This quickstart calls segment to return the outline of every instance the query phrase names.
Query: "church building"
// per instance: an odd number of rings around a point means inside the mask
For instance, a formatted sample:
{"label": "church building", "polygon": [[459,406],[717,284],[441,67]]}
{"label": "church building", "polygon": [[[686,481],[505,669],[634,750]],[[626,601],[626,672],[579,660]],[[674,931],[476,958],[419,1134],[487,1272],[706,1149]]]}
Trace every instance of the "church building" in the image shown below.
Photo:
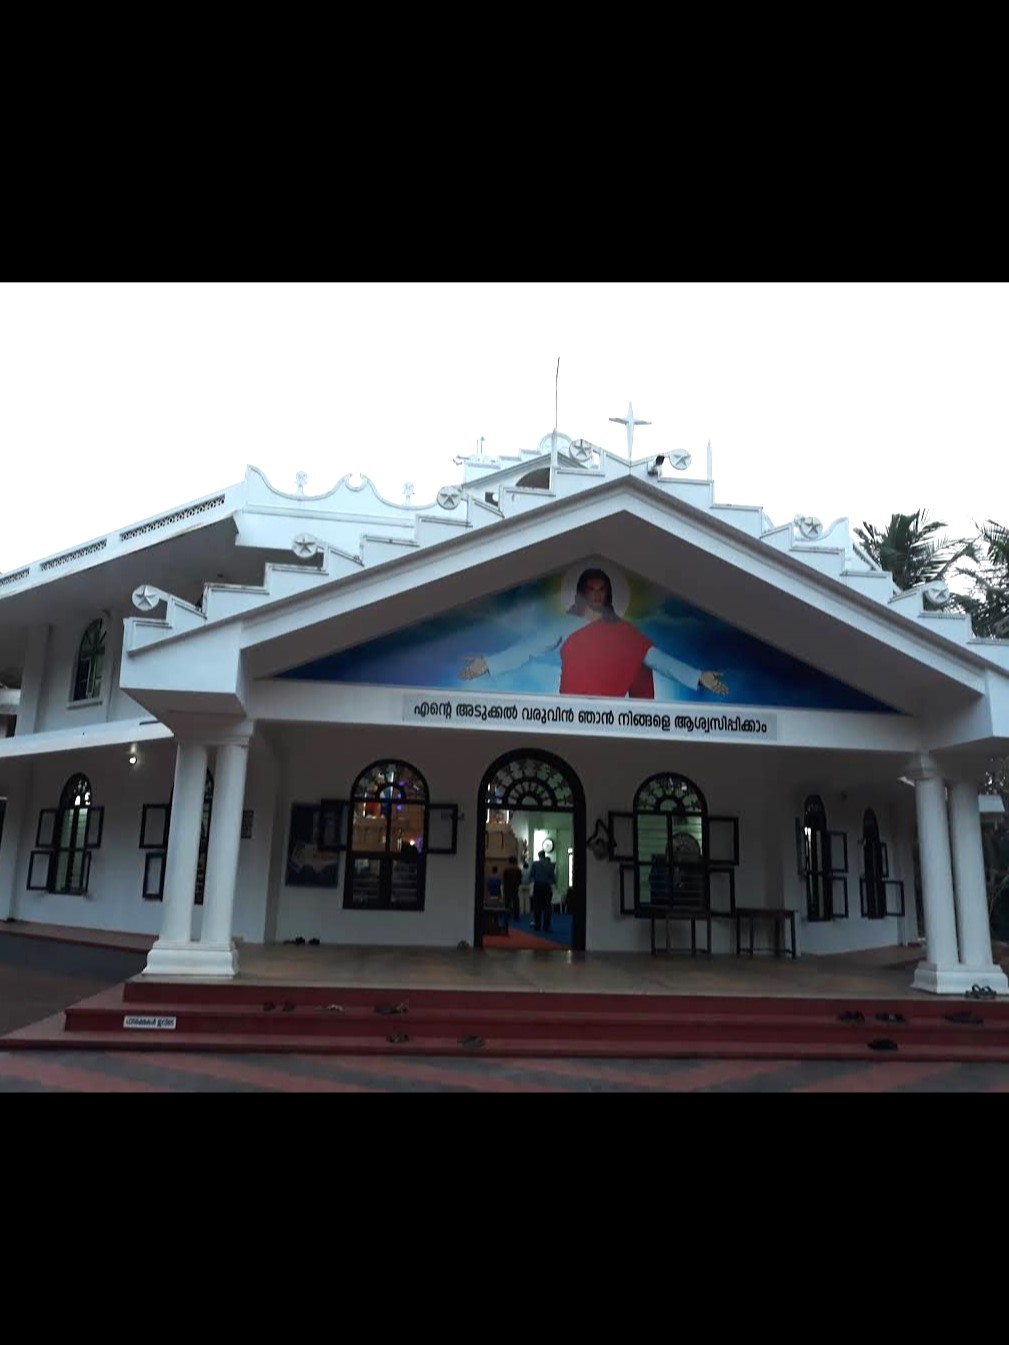
{"label": "church building", "polygon": [[[291,942],[409,948],[504,947],[519,926],[563,954],[652,953],[657,935],[689,953],[735,954],[741,912],[766,916],[784,950],[798,958],[925,941],[913,985],[936,994],[1009,993],[1006,976],[993,957],[986,898],[978,785],[988,758],[1009,752],[1009,641],[976,638],[941,584],[902,592],[853,539],[847,519],[771,521],[761,507],[717,503],[710,464],[681,453],[635,459],[630,411],[627,457],[556,432],[512,456],[457,458],[461,476],[425,504],[384,500],[367,477],[345,476],[324,494],[283,491],[250,466],[241,482],[0,576],[0,919],[153,935],[149,975],[225,979],[239,972],[243,945]],[[532,866],[545,859],[553,881],[537,891]]]}

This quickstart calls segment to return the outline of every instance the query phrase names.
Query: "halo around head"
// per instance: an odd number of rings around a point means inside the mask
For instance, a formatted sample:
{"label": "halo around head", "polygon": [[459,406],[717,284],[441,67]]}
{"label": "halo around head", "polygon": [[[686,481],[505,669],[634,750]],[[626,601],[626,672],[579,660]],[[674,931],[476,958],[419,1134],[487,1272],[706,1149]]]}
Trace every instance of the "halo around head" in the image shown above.
{"label": "halo around head", "polygon": [[561,599],[563,610],[567,611],[575,601],[578,580],[583,572],[588,569],[600,569],[609,577],[611,588],[613,609],[618,616],[623,616],[629,603],[629,586],[623,571],[617,566],[608,561],[598,558],[588,558],[570,567],[564,574],[561,590]]}

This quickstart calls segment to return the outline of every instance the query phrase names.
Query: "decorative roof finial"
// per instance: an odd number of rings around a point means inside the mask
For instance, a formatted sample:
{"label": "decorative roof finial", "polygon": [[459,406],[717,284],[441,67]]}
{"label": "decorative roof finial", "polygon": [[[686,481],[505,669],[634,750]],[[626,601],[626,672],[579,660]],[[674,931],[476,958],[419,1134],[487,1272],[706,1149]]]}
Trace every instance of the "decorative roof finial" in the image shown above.
{"label": "decorative roof finial", "polygon": [[307,481],[307,474],[303,471],[298,471],[296,474],[296,483],[297,495],[302,498],[304,494],[304,488]]}
{"label": "decorative roof finial", "polygon": [[404,482],[403,490],[404,500],[407,505],[411,504],[412,499],[414,492],[414,485],[411,481]]}

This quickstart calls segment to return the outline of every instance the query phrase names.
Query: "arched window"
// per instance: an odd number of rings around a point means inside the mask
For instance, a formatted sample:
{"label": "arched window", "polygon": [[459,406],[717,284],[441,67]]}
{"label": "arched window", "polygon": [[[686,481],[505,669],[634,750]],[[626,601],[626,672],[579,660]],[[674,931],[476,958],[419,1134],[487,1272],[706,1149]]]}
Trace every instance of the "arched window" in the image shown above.
{"label": "arched window", "polygon": [[350,798],[351,816],[350,841],[344,897],[344,907],[358,909],[420,910],[424,908],[429,799],[426,781],[414,767],[396,759],[372,763],[355,779]]}
{"label": "arched window", "polygon": [[201,825],[194,898],[194,905],[203,905],[205,878],[214,790],[214,780],[209,768],[205,776],[205,784],[201,820]]}
{"label": "arched window", "polygon": [[65,782],[57,808],[43,808],[39,813],[34,850],[30,853],[27,883],[28,890],[84,895],[88,892],[92,851],[100,847],[103,829],[104,807],[93,803],[91,782],[84,773],[75,773]]}
{"label": "arched window", "polygon": [[68,778],[61,794],[56,827],[57,847],[50,864],[49,890],[58,893],[81,893],[87,890],[87,869],[90,857],[87,852],[88,818],[92,800],[91,784],[87,776],[80,774]]}
{"label": "arched window", "polygon": [[497,767],[486,783],[486,807],[490,810],[536,809],[549,811],[572,810],[574,806],[574,794],[571,783],[561,762],[547,754],[516,753],[508,755]]}
{"label": "arched window", "polygon": [[812,795],[805,799],[803,818],[804,861],[807,895],[807,918],[811,921],[825,921],[833,918],[833,901],[831,877],[831,845],[825,808],[820,796]]}
{"label": "arched window", "polygon": [[106,633],[104,623],[101,619],[96,619],[88,625],[81,640],[78,653],[73,689],[72,700],[77,701],[97,699],[101,697]]}
{"label": "arched window", "polygon": [[685,777],[669,773],[661,773],[646,779],[636,793],[633,806],[635,855],[636,896],[638,901],[651,904],[695,905],[706,910],[709,904],[707,864],[708,856],[708,809],[704,796],[695,784]]}
{"label": "arched window", "polygon": [[862,838],[864,873],[864,913],[868,919],[883,919],[886,915],[886,892],[885,887],[886,867],[877,819],[873,809],[867,808],[864,813]]}

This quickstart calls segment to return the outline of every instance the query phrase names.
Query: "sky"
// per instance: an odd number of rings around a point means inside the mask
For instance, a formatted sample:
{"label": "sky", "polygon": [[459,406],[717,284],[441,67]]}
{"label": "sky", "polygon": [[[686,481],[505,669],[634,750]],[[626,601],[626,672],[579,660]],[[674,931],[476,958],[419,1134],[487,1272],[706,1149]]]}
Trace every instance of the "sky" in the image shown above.
{"label": "sky", "polygon": [[0,573],[213,493],[243,478],[247,463],[261,469],[274,487],[294,493],[297,472],[306,472],[305,494],[324,494],[343,476],[365,473],[384,497],[401,503],[409,481],[414,505],[432,502],[439,487],[460,480],[459,454],[511,454],[535,447],[555,426],[563,433],[626,455],[626,410],[652,424],[635,429],[634,457],[685,450],[693,456],[685,477],[704,477],[710,440],[716,502],[762,506],[776,525],[800,515],[884,524],[892,512],[922,509],[961,533],[990,517],[1009,524],[1009,283],[753,282],[535,282],[103,283],[0,283]]}

